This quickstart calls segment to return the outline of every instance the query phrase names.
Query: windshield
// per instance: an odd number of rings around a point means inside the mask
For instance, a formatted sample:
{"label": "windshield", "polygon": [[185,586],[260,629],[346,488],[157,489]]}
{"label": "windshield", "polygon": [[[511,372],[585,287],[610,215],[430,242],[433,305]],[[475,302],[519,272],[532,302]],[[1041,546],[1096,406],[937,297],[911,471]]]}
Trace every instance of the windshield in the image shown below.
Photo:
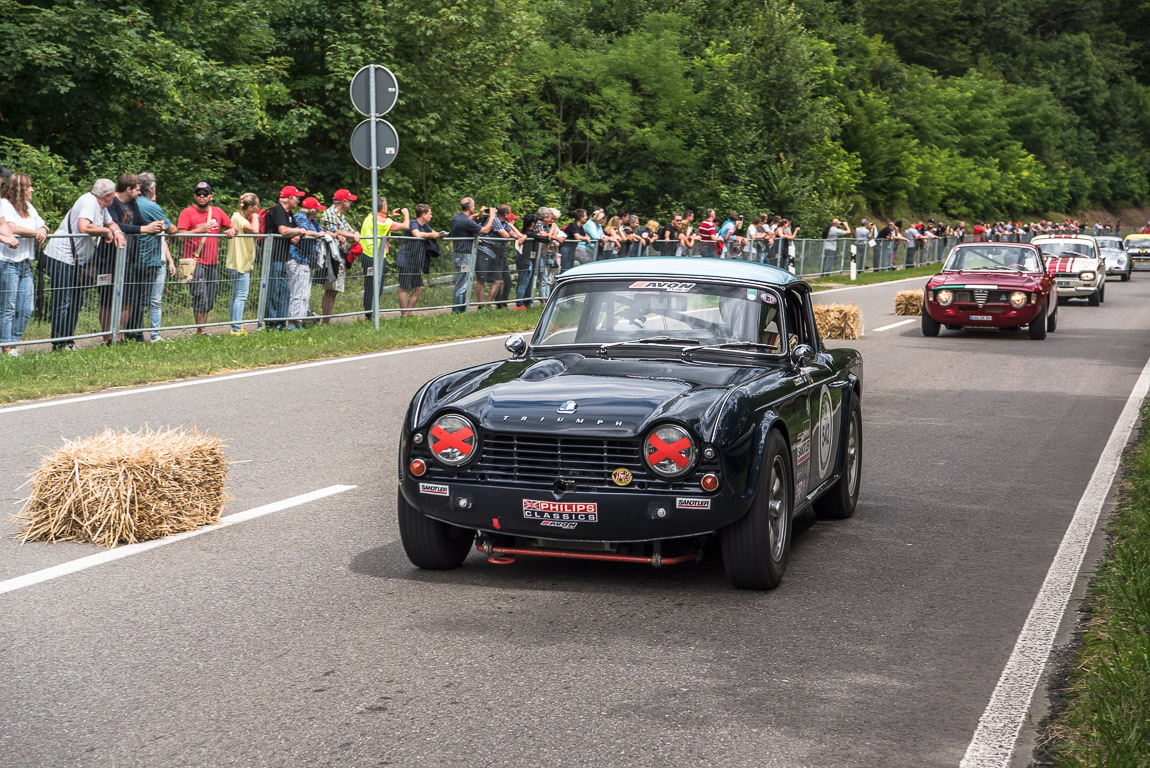
{"label": "windshield", "polygon": [[1122,249],[1122,239],[1115,237],[1096,237],[1096,241],[1101,249]]}
{"label": "windshield", "polygon": [[1034,273],[1041,272],[1041,266],[1035,253],[1030,248],[986,244],[988,245],[964,246],[953,250],[944,267],[944,271],[1004,271]]}
{"label": "windshield", "polygon": [[1095,258],[1095,253],[1091,243],[1055,240],[1033,243],[1042,251],[1045,256],[1051,257],[1074,258]]}
{"label": "windshield", "polygon": [[679,347],[744,342],[764,345],[760,351],[773,355],[781,352],[779,313],[782,297],[770,290],[695,281],[625,279],[608,281],[576,281],[562,285],[547,307],[533,336],[532,345],[540,347],[574,344],[635,344],[651,350],[664,345],[673,346],[675,355],[682,351]]}

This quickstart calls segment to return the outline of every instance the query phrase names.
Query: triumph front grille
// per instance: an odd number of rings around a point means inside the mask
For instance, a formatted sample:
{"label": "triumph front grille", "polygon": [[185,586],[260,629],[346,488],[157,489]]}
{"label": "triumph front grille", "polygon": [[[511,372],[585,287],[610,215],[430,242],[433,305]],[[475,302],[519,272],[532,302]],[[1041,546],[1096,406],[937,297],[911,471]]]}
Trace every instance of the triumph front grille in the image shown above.
{"label": "triumph front grille", "polygon": [[[631,489],[650,492],[698,491],[701,474],[716,467],[699,465],[691,474],[671,480],[659,478],[648,468],[640,453],[640,441],[563,437],[528,434],[484,433],[480,458],[458,471],[441,466],[428,454],[428,477],[540,488],[557,488],[561,485],[563,490],[578,491],[609,489],[620,491]],[[620,486],[613,482],[611,473],[620,468],[629,469],[634,478],[627,486]]]}

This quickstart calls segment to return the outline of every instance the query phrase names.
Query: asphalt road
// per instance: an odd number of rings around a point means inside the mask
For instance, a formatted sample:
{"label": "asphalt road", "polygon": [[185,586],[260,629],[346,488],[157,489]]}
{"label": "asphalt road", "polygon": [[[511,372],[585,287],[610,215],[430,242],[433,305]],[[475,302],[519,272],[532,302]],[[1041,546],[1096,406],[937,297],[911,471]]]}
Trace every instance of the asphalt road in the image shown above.
{"label": "asphalt road", "polygon": [[[1105,442],[1150,352],[1150,280],[1139,275],[1129,284],[1110,283],[1103,307],[1062,306],[1059,330],[1041,343],[1021,333],[951,333],[925,340],[914,323],[888,330],[897,283],[822,296],[860,304],[868,334],[854,345],[866,355],[864,482],[856,515],[845,522],[801,522],[784,584],[768,594],[732,590],[718,561],[663,568],[527,559],[499,567],[476,555],[454,573],[417,572],[402,554],[395,521],[396,439],[407,400],[420,383],[440,372],[503,355],[500,341],[486,341],[31,410],[0,410],[0,498],[11,497],[38,462],[37,448],[102,429],[196,423],[227,438],[235,463],[229,477],[231,513],[336,484],[357,485],[351,491],[0,596],[0,764],[7,766],[885,766],[956,766],[969,741]],[[5,522],[0,525],[0,581],[100,551],[87,545],[16,544]]]}

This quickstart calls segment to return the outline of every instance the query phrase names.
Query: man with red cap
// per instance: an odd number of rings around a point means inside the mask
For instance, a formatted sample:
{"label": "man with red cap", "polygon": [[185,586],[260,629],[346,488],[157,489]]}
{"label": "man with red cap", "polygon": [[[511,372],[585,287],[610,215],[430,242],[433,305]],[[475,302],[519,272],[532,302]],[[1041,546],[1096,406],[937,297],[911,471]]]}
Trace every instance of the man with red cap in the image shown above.
{"label": "man with red cap", "polygon": [[[182,258],[196,258],[192,281],[188,284],[192,295],[192,306],[198,335],[206,334],[205,325],[218,293],[219,281],[219,265],[218,261],[219,243],[217,238],[204,236],[184,238]],[[194,205],[185,208],[178,217],[177,228],[179,233],[195,235],[218,235],[222,231],[229,239],[237,235],[230,219],[220,208],[212,206],[213,190],[209,183],[201,181],[194,188]]]}
{"label": "man with red cap", "polygon": [[294,221],[300,234],[298,239],[293,239],[286,264],[290,293],[287,330],[301,329],[303,320],[308,316],[311,291],[311,267],[316,255],[317,238],[332,236],[323,232],[317,220],[317,215],[327,210],[314,196],[308,196],[301,202],[301,210],[295,213]]}
{"label": "man with red cap", "polygon": [[[268,296],[265,314],[266,319],[270,321],[288,317],[288,306],[289,290],[286,265],[290,251],[291,244],[298,243],[302,231],[294,224],[293,213],[305,193],[291,184],[280,189],[278,203],[268,210],[266,218],[266,233],[279,236],[267,239],[265,246],[271,248],[268,264]],[[282,328],[284,324],[281,319],[279,322],[268,322],[269,327]]]}
{"label": "man with red cap", "polygon": [[359,242],[360,234],[346,219],[346,213],[357,198],[346,189],[338,189],[333,196],[334,203],[329,206],[320,219],[323,229],[334,234],[339,242],[339,258],[334,265],[334,270],[324,284],[325,291],[322,300],[321,314],[325,316],[322,322],[329,323],[331,318],[326,316],[332,314],[338,294],[345,290],[348,254],[352,247]]}

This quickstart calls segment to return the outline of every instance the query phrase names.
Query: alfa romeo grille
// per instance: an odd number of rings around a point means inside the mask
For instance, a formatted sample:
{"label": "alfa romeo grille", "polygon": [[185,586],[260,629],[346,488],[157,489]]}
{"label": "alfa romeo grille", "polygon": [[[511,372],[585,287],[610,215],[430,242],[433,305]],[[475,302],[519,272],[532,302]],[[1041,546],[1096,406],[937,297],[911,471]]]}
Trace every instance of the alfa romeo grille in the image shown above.
{"label": "alfa romeo grille", "polygon": [[[593,438],[554,437],[544,435],[484,433],[480,457],[473,463],[459,470],[449,470],[430,459],[428,475],[433,477],[554,489],[559,481],[570,491],[582,491],[607,488],[619,491],[630,489],[652,492],[672,492],[698,489],[700,476],[705,471],[701,466],[689,475],[669,481],[654,475],[641,458],[639,440],[613,440]],[[633,480],[627,487],[618,487],[611,479],[611,472],[622,467],[632,471]]]}
{"label": "alfa romeo grille", "polygon": [[985,289],[974,289],[974,296],[976,304],[981,307],[988,301],[989,291]]}

